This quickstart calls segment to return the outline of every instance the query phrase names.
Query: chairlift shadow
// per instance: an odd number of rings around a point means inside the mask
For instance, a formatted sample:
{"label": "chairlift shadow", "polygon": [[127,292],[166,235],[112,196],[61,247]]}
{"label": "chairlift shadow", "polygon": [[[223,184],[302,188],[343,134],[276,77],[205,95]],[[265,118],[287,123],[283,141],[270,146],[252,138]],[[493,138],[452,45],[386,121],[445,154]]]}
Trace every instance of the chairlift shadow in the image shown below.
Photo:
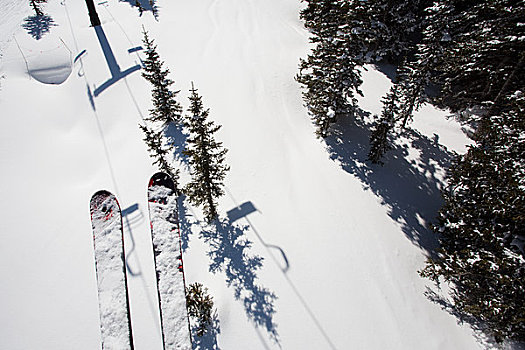
{"label": "chairlift shadow", "polygon": [[[288,284],[305,310],[308,314],[331,349],[335,350],[336,348],[328,335],[306,300],[304,298],[287,273],[290,268],[290,263],[283,249],[276,245],[267,243],[249,219],[248,215],[254,212],[258,212],[253,203],[250,201],[239,205],[227,212],[230,222],[244,218],[248,224],[247,228],[251,228],[254,233],[263,246],[267,249],[269,255],[277,266],[281,269],[282,273]],[[232,194],[227,190],[228,193],[232,200],[236,203],[236,202]]]}
{"label": "chairlift shadow", "polygon": [[281,257],[282,260],[277,259],[271,251],[270,253],[272,257],[283,273],[285,273],[289,270],[290,266],[288,259],[283,249],[277,245],[269,244],[265,242],[251,223],[248,218],[248,215],[258,211],[252,202],[248,201],[232,209],[227,212],[227,216],[230,224],[234,222],[243,218],[246,219],[249,225],[255,233],[258,238],[263,245],[269,250],[273,250],[278,252],[277,256]]}
{"label": "chairlift shadow", "polygon": [[[136,249],[136,245],[132,229],[132,227],[142,223],[145,219],[144,215],[140,209],[138,203],[136,203],[122,210],[122,214],[123,222],[129,235],[131,242],[131,246],[127,254],[127,258],[130,258]],[[138,271],[134,271],[129,264],[128,259],[126,259],[126,268],[128,272],[132,276],[141,276],[142,272],[139,265]]]}
{"label": "chairlift shadow", "polygon": [[138,64],[127,69],[121,72],[121,69],[117,62],[111,47],[103,29],[101,24],[97,26],[94,26],[95,31],[104,55],[107,64],[111,74],[111,78],[110,78],[95,89],[93,93],[96,98],[104,91],[115,83],[136,71],[140,70],[142,67]]}
{"label": "chairlift shadow", "polygon": [[211,260],[209,268],[211,273],[225,272],[227,286],[233,288],[235,299],[242,302],[248,319],[257,327],[264,329],[275,343],[279,344],[279,337],[274,317],[276,312],[275,305],[276,295],[267,288],[257,283],[257,271],[263,266],[263,258],[257,255],[250,255],[250,249],[253,243],[246,238],[247,226],[234,225],[228,219],[216,219],[214,224],[206,227],[201,231],[200,236],[210,247],[208,255]]}

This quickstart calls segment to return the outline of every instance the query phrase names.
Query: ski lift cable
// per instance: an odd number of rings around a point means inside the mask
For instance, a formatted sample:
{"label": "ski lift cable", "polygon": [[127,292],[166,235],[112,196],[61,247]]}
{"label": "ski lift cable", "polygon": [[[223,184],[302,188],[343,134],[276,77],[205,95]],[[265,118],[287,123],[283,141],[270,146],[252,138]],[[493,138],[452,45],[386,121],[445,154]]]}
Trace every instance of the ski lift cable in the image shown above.
{"label": "ski lift cable", "polygon": [[140,47],[136,45],[131,39],[128,35],[124,28],[118,20],[114,17],[107,4],[104,4],[104,7],[107,12],[112,19],[119,27],[122,32],[127,39],[129,43],[132,47],[134,51],[129,51],[129,53],[135,53],[140,62],[141,61],[140,57],[138,53],[139,49],[136,48]]}
{"label": "ski lift cable", "polygon": [[31,81],[31,75],[29,73],[29,68],[28,63],[24,54],[16,38],[17,37],[13,35],[13,37],[18,48],[24,60],[26,67],[29,78]]}

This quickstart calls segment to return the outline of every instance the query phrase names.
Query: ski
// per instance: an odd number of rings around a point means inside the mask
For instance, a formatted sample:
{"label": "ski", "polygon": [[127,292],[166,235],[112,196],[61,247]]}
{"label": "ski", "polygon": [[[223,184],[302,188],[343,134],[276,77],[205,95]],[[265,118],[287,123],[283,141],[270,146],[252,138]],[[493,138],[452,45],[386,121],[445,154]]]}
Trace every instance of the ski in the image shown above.
{"label": "ski", "polygon": [[167,174],[160,172],[153,175],[148,185],[148,199],[154,257],[161,323],[162,337],[165,350],[178,349],[192,349],[185,294],[185,286],[179,226],[177,218],[177,196],[173,180]]}
{"label": "ski", "polygon": [[127,285],[121,211],[119,204],[115,196],[109,192],[103,190],[95,193],[92,197],[90,203],[91,222],[93,230],[94,250],[99,306],[102,349],[133,349],[133,344],[129,305],[129,299]]}

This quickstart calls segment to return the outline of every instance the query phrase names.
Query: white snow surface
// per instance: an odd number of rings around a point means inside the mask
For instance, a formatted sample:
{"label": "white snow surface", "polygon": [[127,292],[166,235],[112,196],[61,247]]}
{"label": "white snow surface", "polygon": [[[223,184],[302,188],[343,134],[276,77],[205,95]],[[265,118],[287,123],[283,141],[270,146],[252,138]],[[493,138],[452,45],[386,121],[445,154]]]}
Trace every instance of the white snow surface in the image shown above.
{"label": "white snow surface", "polygon": [[175,215],[177,208],[177,199],[175,193],[167,187],[155,185],[148,188],[149,207],[152,230],[152,243],[154,247],[154,251],[158,252],[155,257],[156,273],[158,280],[158,291],[160,300],[161,318],[164,342],[164,349],[168,350],[177,349],[191,349],[192,347],[189,331],[188,317],[186,305],[184,279],[182,269],[182,259],[179,235],[176,224]]}
{"label": "white snow surface", "polygon": [[92,222],[97,279],[102,349],[132,349],[130,342],[131,337],[130,320],[128,313],[125,267],[123,261],[124,248],[122,237],[122,223],[119,204],[113,194],[104,193],[102,194],[95,194],[91,202],[91,218]]}
{"label": "white snow surface", "polygon": [[[60,84],[44,84],[32,78],[15,40],[29,34],[20,26],[31,11],[25,0],[0,0],[1,73],[0,108],[3,124],[0,130],[0,232],[3,243],[0,247],[0,349],[100,349],[97,287],[88,201],[95,192],[105,188],[116,195],[122,208],[134,345],[136,350],[162,348],[150,229],[147,211],[147,181],[155,171],[138,127],[151,108],[149,84],[133,69],[144,56],[142,51],[127,51],[141,45],[142,25],[148,30],[181,93],[177,96],[186,109],[192,80],[200,92],[212,119],[223,126],[216,137],[228,148],[227,163],[232,167],[225,182],[227,195],[219,200],[220,213],[236,213],[213,228],[203,224],[200,209],[181,205],[185,276],[187,283],[202,282],[214,299],[218,317],[206,339],[194,339],[196,348],[232,349],[478,349],[488,346],[467,326],[426,297],[428,282],[417,275],[436,239],[426,230],[441,205],[439,193],[450,149],[461,150],[468,142],[457,124],[446,118],[446,112],[428,109],[432,116],[432,129],[404,133],[383,167],[367,164],[368,136],[366,115],[359,123],[342,123],[326,141],[317,139],[303,103],[299,85],[294,81],[300,56],[305,58],[310,48],[309,35],[299,19],[300,0],[243,0],[157,1],[159,21],[148,10],[142,15],[126,1],[109,0],[96,5],[106,40],[90,26],[85,1],[49,0],[45,10],[56,23],[44,37],[59,38],[73,53],[72,73]],[[383,74],[370,68],[363,76],[365,97],[359,101],[364,112],[380,114],[380,100],[391,84]],[[46,61],[46,70],[64,67],[64,52],[58,52],[55,66]],[[188,181],[188,170],[182,165],[182,186]]]}

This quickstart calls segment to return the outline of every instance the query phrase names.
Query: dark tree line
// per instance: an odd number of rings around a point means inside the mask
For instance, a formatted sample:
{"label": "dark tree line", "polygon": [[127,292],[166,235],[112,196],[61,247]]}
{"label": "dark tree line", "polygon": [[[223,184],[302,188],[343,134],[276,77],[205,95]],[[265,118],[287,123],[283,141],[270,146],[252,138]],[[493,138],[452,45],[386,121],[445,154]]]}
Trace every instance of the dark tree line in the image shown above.
{"label": "dark tree line", "polygon": [[297,80],[302,84],[304,100],[319,136],[324,137],[330,133],[330,126],[340,118],[351,117],[356,114],[355,96],[361,84],[357,68],[362,65],[386,60],[397,65],[397,73],[391,89],[383,100],[383,111],[372,126],[369,153],[369,161],[380,164],[383,156],[392,146],[396,129],[407,128],[415,111],[425,102],[453,111],[463,123],[468,123],[475,129],[474,144],[465,155],[459,156],[449,170],[447,187],[443,192],[445,203],[439,214],[438,223],[431,228],[440,236],[441,246],[421,274],[439,283],[442,279],[450,283],[455,309],[478,320],[499,341],[506,339],[525,341],[525,307],[522,300],[525,295],[525,127],[525,68],[525,2],[516,0],[492,0],[464,1],[460,0],[414,1],[304,0],[308,4],[300,14],[311,34],[315,47],[307,58],[301,61]]}

